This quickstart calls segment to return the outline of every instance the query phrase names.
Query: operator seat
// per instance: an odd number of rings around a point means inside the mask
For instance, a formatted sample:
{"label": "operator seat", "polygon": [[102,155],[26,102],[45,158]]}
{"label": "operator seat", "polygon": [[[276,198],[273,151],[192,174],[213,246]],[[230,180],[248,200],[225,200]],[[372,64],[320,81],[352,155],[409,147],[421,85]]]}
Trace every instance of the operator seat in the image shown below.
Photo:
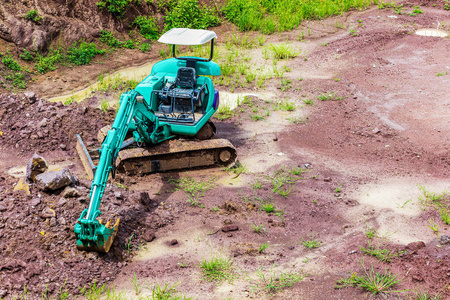
{"label": "operator seat", "polygon": [[202,89],[195,89],[197,78],[195,69],[191,67],[180,67],[177,72],[177,75],[175,81],[175,85],[176,87],[172,90],[175,101],[174,105],[176,110],[179,110],[181,105],[185,109],[193,110],[197,107],[202,106]]}

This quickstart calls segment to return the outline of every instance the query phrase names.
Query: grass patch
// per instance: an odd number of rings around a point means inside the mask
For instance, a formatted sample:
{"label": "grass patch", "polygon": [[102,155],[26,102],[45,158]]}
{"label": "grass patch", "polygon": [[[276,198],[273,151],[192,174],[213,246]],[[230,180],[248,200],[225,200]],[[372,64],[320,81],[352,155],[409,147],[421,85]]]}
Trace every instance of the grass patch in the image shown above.
{"label": "grass patch", "polygon": [[272,54],[273,58],[278,59],[286,59],[293,58],[299,55],[301,51],[296,51],[292,46],[286,43],[282,43],[278,44],[271,44],[267,47]]}
{"label": "grass patch", "polygon": [[201,8],[198,0],[181,0],[174,3],[176,3],[171,10],[167,11],[167,15],[164,17],[165,21],[165,31],[166,31],[172,28],[185,28],[206,29],[210,27],[216,26],[220,24],[220,22],[217,11],[205,5],[204,4]]}
{"label": "grass patch", "polygon": [[376,257],[379,261],[386,262],[391,262],[392,257],[393,258],[398,257],[402,254],[406,253],[408,251],[399,251],[397,248],[397,251],[393,251],[385,248],[381,249],[382,248],[377,248],[369,244],[367,248],[361,247],[360,248],[365,254]]}
{"label": "grass patch", "polygon": [[315,97],[321,101],[338,101],[342,99],[342,96],[338,96],[334,93],[325,93]]}
{"label": "grass patch", "polygon": [[43,17],[39,16],[39,15],[38,11],[33,9],[34,10],[30,10],[26,13],[25,18],[26,19],[33,21],[34,23],[38,23],[39,21],[43,19]]}
{"label": "grass patch", "polygon": [[253,224],[249,226],[252,228],[253,232],[257,233],[258,234],[265,233],[266,231],[266,230],[263,225],[259,225]]}
{"label": "grass patch", "polygon": [[169,183],[174,184],[177,190],[182,190],[187,194],[188,198],[187,202],[194,206],[201,206],[201,203],[198,202],[201,197],[203,197],[205,192],[215,187],[215,183],[217,180],[217,178],[210,178],[209,180],[205,181],[200,180],[196,180],[190,176],[186,176],[178,180],[169,179]]}
{"label": "grass patch", "polygon": [[159,285],[157,281],[155,284],[151,289],[152,293],[151,297],[148,297],[144,299],[153,300],[183,300],[194,299],[192,298],[188,298],[182,294],[180,294],[182,293],[175,288],[181,284],[178,282],[174,284],[170,284],[165,282],[164,283],[163,285]]}
{"label": "grass patch", "polygon": [[428,191],[425,187],[419,185],[419,189],[422,191],[422,195],[419,196],[419,201],[423,206],[423,210],[427,206],[433,207],[438,211],[442,221],[449,226],[450,224],[449,198],[449,194],[445,191],[441,193],[436,193]]}
{"label": "grass patch", "polygon": [[157,25],[156,20],[154,17],[150,16],[143,16],[141,15],[136,17],[132,23],[132,25],[135,25],[139,30],[141,35],[145,38],[150,40],[154,40],[158,38],[159,36],[159,29]]}
{"label": "grass patch", "polygon": [[364,264],[364,260],[361,263],[364,274],[360,276],[355,272],[349,278],[339,279],[336,283],[335,288],[354,287],[359,287],[370,293],[374,295],[380,293],[384,293],[391,292],[391,288],[401,281],[397,276],[389,272],[385,269],[384,273],[379,272],[375,272],[372,264],[368,272]]}
{"label": "grass patch", "polygon": [[306,248],[311,249],[317,248],[321,246],[321,242],[316,239],[314,234],[313,234],[308,238],[306,239],[302,238],[302,241],[299,243],[302,245]]}
{"label": "grass patch", "polygon": [[224,281],[232,282],[236,276],[233,266],[232,267],[233,262],[231,259],[215,257],[213,257],[209,260],[202,260],[200,267],[202,272],[202,276],[203,280],[209,281],[213,281],[217,283],[220,283]]}
{"label": "grass patch", "polygon": [[305,277],[305,275],[301,273],[291,272],[285,272],[281,271],[278,273],[272,268],[269,273],[265,273],[261,267],[257,273],[260,280],[254,287],[263,291],[270,294],[274,294],[280,291],[292,287],[296,283],[302,281]]}

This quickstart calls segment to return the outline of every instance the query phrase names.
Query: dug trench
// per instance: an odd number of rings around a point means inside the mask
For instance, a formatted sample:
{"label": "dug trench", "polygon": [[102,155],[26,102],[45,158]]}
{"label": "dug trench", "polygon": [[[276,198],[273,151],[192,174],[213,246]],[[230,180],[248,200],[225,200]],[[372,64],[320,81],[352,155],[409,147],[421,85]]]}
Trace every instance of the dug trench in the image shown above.
{"label": "dug trench", "polygon": [[[120,175],[108,184],[101,209],[106,217],[121,218],[119,233],[109,254],[77,251],[72,227],[86,206],[90,185],[75,152],[75,133],[83,133],[83,138],[93,145],[97,129],[113,121],[114,110],[105,112],[88,106],[89,101],[65,106],[22,95],[2,95],[0,101],[1,158],[0,247],[0,297],[8,299],[23,295],[25,286],[32,300],[46,293],[57,296],[61,290],[82,298],[80,288],[106,285],[124,299],[151,298],[156,283],[174,285],[183,295],[197,299],[365,299],[369,293],[360,287],[335,287],[338,280],[355,278],[371,272],[391,272],[399,282],[390,289],[398,292],[369,296],[378,299],[414,299],[420,292],[448,298],[449,248],[449,230],[438,209],[425,200],[440,194],[443,208],[449,199],[444,191],[449,189],[449,76],[444,75],[450,64],[448,39],[414,35],[416,29],[434,28],[448,18],[445,11],[427,5],[419,16],[394,15],[393,11],[374,8],[307,24],[297,30],[268,37],[267,43],[287,41],[303,54],[285,62],[291,70],[282,77],[267,80],[264,92],[276,95],[269,101],[250,95],[227,120],[215,120],[219,138],[227,138],[237,147],[239,164],[236,168],[192,170],[132,177]],[[25,166],[35,151],[43,156],[53,168],[66,167],[79,178],[76,198],[63,198],[61,191],[46,193],[31,184],[30,195],[13,190],[22,174],[12,167]],[[202,272],[202,262],[223,257],[232,263],[232,271],[220,281],[208,281]],[[275,110],[276,103],[285,99],[294,101],[294,111]],[[297,36],[308,27],[313,36],[298,42]],[[382,260],[368,254],[378,250],[386,250]],[[290,79],[290,87],[281,89],[281,81]],[[198,193],[189,192],[192,186],[202,186]],[[292,281],[281,288],[281,278]],[[48,207],[54,211],[54,216],[46,214]],[[355,29],[350,32],[335,25]],[[235,92],[250,92],[239,87]],[[256,112],[263,118],[253,118]]]}

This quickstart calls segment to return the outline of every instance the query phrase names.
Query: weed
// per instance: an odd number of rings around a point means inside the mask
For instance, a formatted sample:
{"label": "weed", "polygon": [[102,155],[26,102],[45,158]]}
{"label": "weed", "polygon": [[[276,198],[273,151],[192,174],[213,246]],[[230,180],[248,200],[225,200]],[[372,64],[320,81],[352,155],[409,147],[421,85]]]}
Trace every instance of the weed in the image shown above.
{"label": "weed", "polygon": [[247,83],[250,83],[254,81],[256,77],[256,74],[252,72],[247,70],[246,75],[245,73],[245,78]]}
{"label": "weed", "polygon": [[176,189],[184,191],[187,194],[188,198],[187,202],[191,202],[191,205],[195,205],[199,206],[201,204],[198,201],[200,197],[203,197],[205,192],[212,189],[215,185],[217,178],[211,178],[207,181],[196,180],[190,176],[186,176],[178,180],[169,179],[169,182],[176,185]]}
{"label": "weed", "polygon": [[364,233],[368,239],[371,239],[377,237],[377,235],[376,230],[369,226],[366,226],[366,230],[365,228]]}
{"label": "weed", "polygon": [[112,48],[122,48],[124,44],[125,43],[116,38],[112,32],[104,30],[101,30],[100,35],[100,41],[104,43],[108,46]]}
{"label": "weed", "polygon": [[437,294],[433,295],[425,292],[419,292],[414,299],[415,300],[442,300],[442,298],[441,294]]}
{"label": "weed", "polygon": [[286,288],[292,287],[293,284],[301,281],[306,277],[301,273],[286,272],[280,271],[279,275],[275,271],[272,266],[272,270],[268,274],[264,274],[263,270],[264,269],[260,268],[257,273],[258,276],[262,281],[261,285],[257,283],[257,287],[261,287],[265,291],[270,294],[276,293]]}
{"label": "weed", "polygon": [[212,206],[212,211],[216,212],[220,209],[218,207],[214,206],[213,208]]}
{"label": "weed", "polygon": [[132,239],[134,236],[134,234],[132,234],[128,240],[129,241],[125,242],[125,249],[127,252],[129,254],[133,247],[132,243],[131,245]]}
{"label": "weed", "polygon": [[159,29],[157,25],[156,20],[155,18],[151,16],[146,16],[140,15],[136,17],[132,23],[132,25],[134,25],[140,30],[140,34],[145,38],[150,40],[154,40],[158,38],[159,34]]}
{"label": "weed", "polygon": [[105,292],[106,288],[104,284],[102,286],[98,286],[96,281],[95,280],[91,287],[87,288],[89,287],[80,288],[80,291],[83,296],[90,300],[95,300],[100,299],[102,294]]}
{"label": "weed", "polygon": [[337,101],[342,99],[342,96],[337,97],[335,93],[325,93],[315,97],[321,101]]}
{"label": "weed", "polygon": [[94,43],[88,43],[84,41],[78,42],[80,43],[75,43],[68,49],[67,53],[67,57],[70,62],[75,65],[85,65],[89,64],[94,59],[97,54],[104,54],[106,50],[99,50]]}
{"label": "weed", "polygon": [[434,219],[430,219],[429,222],[429,224],[427,225],[438,237],[439,235],[439,229],[437,224]]}
{"label": "weed", "polygon": [[413,200],[411,199],[406,200],[402,205],[397,204],[397,207],[402,208],[404,208],[406,204],[407,204]]}
{"label": "weed", "polygon": [[262,209],[268,213],[270,213],[274,211],[275,209],[273,204],[264,204],[262,207]]}
{"label": "weed", "polygon": [[12,56],[4,55],[1,61],[7,68],[13,71],[21,71],[23,70],[19,63],[15,60],[14,60]]}
{"label": "weed", "polygon": [[449,0],[447,0],[443,7],[445,11],[446,10],[450,10],[450,5]]}
{"label": "weed", "polygon": [[422,204],[425,210],[425,206],[434,206],[438,210],[441,217],[442,221],[448,225],[450,225],[450,213],[448,207],[448,195],[446,191],[439,194],[427,191],[424,186],[419,186],[423,194],[419,196],[419,200]]}
{"label": "weed", "polygon": [[302,100],[305,105],[315,106],[314,101],[311,99],[306,99]]}
{"label": "weed", "polygon": [[251,185],[254,190],[258,189],[262,189],[262,187],[263,187],[261,182],[258,180],[253,184]]}
{"label": "weed", "polygon": [[307,257],[301,261],[304,263],[307,263],[312,259]]}
{"label": "weed", "polygon": [[25,18],[26,19],[30,20],[36,23],[43,19],[36,10],[32,9],[34,10],[30,10],[26,13]]}
{"label": "weed", "polygon": [[413,11],[408,15],[412,16],[416,16],[418,14],[424,13],[423,12],[420,8],[419,6],[414,6]]}
{"label": "weed", "polygon": [[287,118],[287,120],[298,125],[299,124],[303,124],[307,122],[308,116],[304,117],[298,116],[297,117]]}
{"label": "weed", "polygon": [[[137,277],[134,271],[134,275],[132,280],[131,280],[133,284],[136,296],[137,295],[138,295],[140,291],[140,289],[139,285],[137,281]],[[130,239],[131,241],[131,238]]]}
{"label": "weed", "polygon": [[212,257],[210,260],[202,260],[200,267],[202,271],[203,279],[207,281],[214,281],[219,283],[223,281],[227,281],[231,283],[235,277],[233,266],[232,268],[233,261],[230,259],[216,257]]}
{"label": "weed", "polygon": [[360,248],[363,252],[367,254],[375,257],[379,259],[380,261],[385,262],[391,262],[391,259],[399,256],[402,254],[406,253],[408,251],[399,251],[398,248],[396,252],[389,250],[385,248],[384,249],[376,248],[373,246],[369,244],[368,248],[360,247]]}
{"label": "weed", "polygon": [[76,99],[75,95],[71,95],[73,96],[68,97],[66,100],[63,104],[65,105],[69,105],[74,102],[76,101]]}
{"label": "weed", "polygon": [[32,53],[26,50],[21,54],[20,53],[20,58],[25,61],[30,61],[34,60],[34,57]]}
{"label": "weed", "polygon": [[232,178],[236,178],[240,175],[247,172],[247,167],[239,162],[240,161],[237,161],[234,166],[225,168],[224,170],[227,172],[231,171],[236,175]]}
{"label": "weed", "polygon": [[219,120],[223,120],[231,118],[234,114],[233,110],[227,105],[220,105],[214,116]]}
{"label": "weed", "polygon": [[281,89],[283,92],[291,88],[292,86],[291,82],[293,82],[289,79],[283,79],[285,80],[281,80]]}
{"label": "weed", "polygon": [[349,35],[353,36],[357,36],[357,31],[352,27],[354,26],[350,26],[349,32],[348,30]]}
{"label": "weed", "polygon": [[254,232],[258,234],[265,233],[266,231],[266,230],[263,225],[260,225],[252,224],[251,227]]}
{"label": "weed", "polygon": [[262,254],[269,246],[267,243],[263,243],[263,244],[259,246],[258,251],[258,253]]}
{"label": "weed", "polygon": [[273,57],[276,59],[287,59],[295,57],[299,55],[300,51],[297,52],[293,47],[288,44],[284,43],[279,43],[281,44],[270,44],[268,49],[272,52]]}
{"label": "weed", "polygon": [[149,43],[142,43],[139,48],[142,52],[147,52],[151,51],[151,44]]}
{"label": "weed", "polygon": [[439,72],[435,75],[438,77],[440,77],[445,75],[449,75],[448,74],[447,70],[446,72],[441,72],[443,73]]}
{"label": "weed", "polygon": [[275,193],[279,194],[284,197],[287,197],[292,191],[295,185],[295,183],[296,179],[292,178],[290,174],[283,169],[280,169],[280,170],[274,173],[269,179],[271,181],[272,185],[272,192]]}
{"label": "weed", "polygon": [[100,108],[103,112],[106,112],[110,106],[108,101],[107,100],[103,100],[101,103]]}
{"label": "weed", "polygon": [[117,16],[122,17],[125,13],[128,7],[133,0],[99,0],[101,1],[97,2],[97,6],[101,9],[106,9],[110,13]]}
{"label": "weed", "polygon": [[287,100],[281,101],[276,103],[275,110],[279,109],[283,111],[295,111],[296,109],[296,107],[294,103],[295,102],[291,102],[286,99]]}
{"label": "weed", "polygon": [[315,239],[315,235],[313,234],[308,238],[310,239],[306,239],[302,238],[302,241],[299,243],[302,245],[306,248],[310,249],[317,248],[321,246],[321,242]]}
{"label": "weed", "polygon": [[386,268],[383,275],[381,272],[375,272],[372,264],[368,272],[364,264],[364,260],[361,263],[364,273],[361,277],[355,271],[350,277],[338,280],[336,283],[335,288],[341,288],[351,286],[356,287],[360,287],[374,295],[383,292],[387,292],[395,285],[401,281],[397,276],[389,272],[388,272]]}
{"label": "weed", "polygon": [[335,187],[334,193],[340,193],[342,191],[342,187],[340,184],[336,189]]}
{"label": "weed", "polygon": [[40,73],[44,74],[50,71],[52,71],[56,69],[56,65],[61,62],[65,59],[65,56],[61,47],[56,47],[58,48],[51,49],[48,54],[44,57],[38,53],[36,55],[36,60],[35,69]]}
{"label": "weed", "polygon": [[180,293],[176,288],[176,287],[181,284],[178,282],[174,284],[169,284],[165,282],[162,286],[155,282],[155,284],[151,289],[152,293],[151,298],[147,297],[148,300],[184,300],[193,299],[191,298],[186,298],[186,296],[182,295],[180,295]]}
{"label": "weed", "polygon": [[291,167],[293,168],[289,171],[287,172],[293,175],[297,175],[299,176],[303,174],[303,173],[307,171],[307,170],[300,167],[296,168],[297,167]]}

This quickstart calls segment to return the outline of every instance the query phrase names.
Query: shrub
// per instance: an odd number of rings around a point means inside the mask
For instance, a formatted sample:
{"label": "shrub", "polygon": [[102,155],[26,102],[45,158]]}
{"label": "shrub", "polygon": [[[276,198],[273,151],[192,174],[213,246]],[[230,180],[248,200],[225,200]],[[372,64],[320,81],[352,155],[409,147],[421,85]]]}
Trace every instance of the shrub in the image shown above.
{"label": "shrub", "polygon": [[216,26],[220,24],[219,18],[214,10],[206,7],[200,8],[198,0],[182,0],[177,3],[173,10],[168,12],[165,18],[165,30],[177,27],[193,28],[198,29],[205,29],[211,26]]}
{"label": "shrub", "polygon": [[137,17],[136,17],[132,24],[138,26],[136,27],[140,30],[140,34],[147,39],[153,40],[158,38],[159,34],[159,31],[156,22],[155,18],[148,16],[139,16]]}
{"label": "shrub", "polygon": [[112,32],[104,30],[102,30],[100,34],[100,41],[104,43],[110,47],[115,48],[120,48],[124,46],[124,42],[121,41],[114,36]]}
{"label": "shrub", "polygon": [[22,68],[19,63],[10,56],[4,55],[1,61],[5,66],[11,70],[16,71],[22,71]]}
{"label": "shrub", "polygon": [[110,13],[117,16],[122,17],[126,11],[129,5],[133,0],[102,0],[98,2],[97,1],[97,6],[101,9],[107,9],[109,13]]}
{"label": "shrub", "polygon": [[78,43],[74,43],[73,46],[68,49],[67,54],[68,59],[72,64],[77,65],[85,65],[90,64],[91,60],[94,59],[97,54],[103,54],[106,50],[99,50],[94,43],[88,43],[84,41]]}
{"label": "shrub", "polygon": [[38,22],[43,19],[43,18],[39,16],[39,13],[35,10],[29,10],[26,14],[25,18],[32,21],[36,23],[37,22]]}
{"label": "shrub", "polygon": [[36,56],[36,61],[35,68],[38,72],[43,74],[56,69],[56,64],[61,62],[64,60],[65,56],[61,48],[56,48],[58,49],[52,49],[44,58],[42,55],[38,54]]}
{"label": "shrub", "polygon": [[143,43],[142,45],[141,43],[140,50],[143,52],[147,52],[151,50],[151,44],[147,43]]}
{"label": "shrub", "polygon": [[27,61],[31,61],[35,58],[34,57],[31,52],[25,50],[21,55],[20,53],[20,58],[23,60]]}
{"label": "shrub", "polygon": [[128,40],[124,43],[123,47],[124,45],[124,48],[131,49],[135,49],[135,45],[133,41],[132,40]]}

